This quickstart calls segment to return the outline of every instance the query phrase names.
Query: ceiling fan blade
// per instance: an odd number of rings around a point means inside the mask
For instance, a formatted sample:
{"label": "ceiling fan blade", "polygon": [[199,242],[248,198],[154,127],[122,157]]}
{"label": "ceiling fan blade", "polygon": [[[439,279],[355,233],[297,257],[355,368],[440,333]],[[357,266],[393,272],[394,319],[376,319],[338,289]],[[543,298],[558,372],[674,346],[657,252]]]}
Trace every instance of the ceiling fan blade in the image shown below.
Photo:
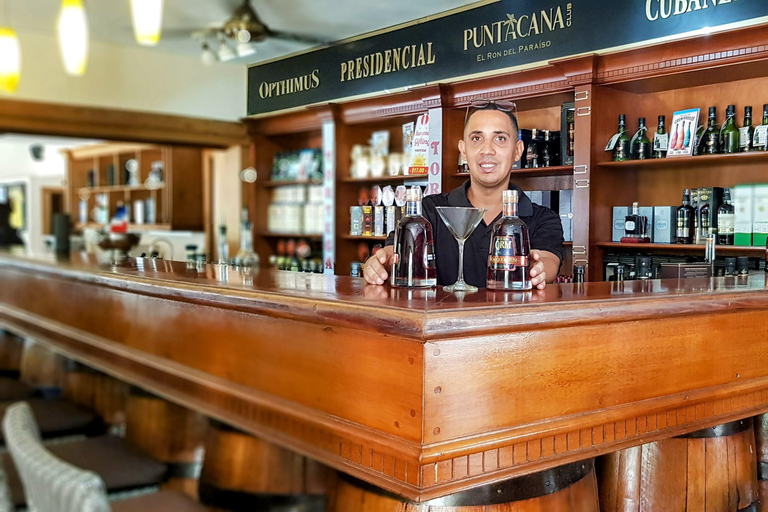
{"label": "ceiling fan blade", "polygon": [[308,44],[313,46],[324,45],[329,45],[333,42],[322,37],[292,33],[276,30],[268,29],[268,36],[277,39],[298,42]]}

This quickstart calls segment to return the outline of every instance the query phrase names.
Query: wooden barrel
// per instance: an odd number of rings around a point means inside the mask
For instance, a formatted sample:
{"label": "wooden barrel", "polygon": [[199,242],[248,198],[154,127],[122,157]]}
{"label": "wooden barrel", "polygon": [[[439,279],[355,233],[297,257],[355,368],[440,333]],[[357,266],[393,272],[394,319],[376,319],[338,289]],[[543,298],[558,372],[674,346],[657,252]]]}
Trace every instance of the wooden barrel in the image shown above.
{"label": "wooden barrel", "polygon": [[182,491],[194,497],[197,493],[197,480],[202,464],[207,426],[207,419],[200,414],[175,404],[135,387],[131,387],[127,398],[126,409],[126,427],[125,436],[128,441],[155,459],[169,466],[169,480],[165,488]]}
{"label": "wooden barrel", "polygon": [[658,511],[723,512],[757,512],[757,495],[755,439],[751,418],[716,426],[689,434],[615,452],[597,459],[601,512],[653,512]]}
{"label": "wooden barrel", "polygon": [[768,512],[768,414],[764,414],[754,418],[754,427],[756,440],[757,468],[759,502],[758,510],[761,512]]}
{"label": "wooden barrel", "polygon": [[64,397],[68,400],[98,413],[106,424],[112,426],[122,426],[126,420],[126,404],[130,386],[125,383],[84,365],[71,360],[66,364],[63,392]]}
{"label": "wooden barrel", "polygon": [[199,493],[201,502],[217,510],[222,509],[237,511],[269,510],[276,507],[282,510],[296,508],[305,512],[324,512],[326,504],[326,493],[336,479],[334,471],[305,457],[262,440],[212,419],[207,438],[205,459],[199,482]]}
{"label": "wooden barrel", "polygon": [[64,383],[67,359],[30,338],[26,338],[20,366],[20,380],[31,387],[36,388],[44,394],[58,395]]}
{"label": "wooden barrel", "polygon": [[549,470],[466,491],[418,504],[409,501],[371,485],[344,475],[339,477],[337,488],[327,512],[529,512],[598,512],[598,494],[593,459],[562,466]]}
{"label": "wooden barrel", "polygon": [[0,376],[15,378],[19,378],[24,345],[24,339],[8,331],[0,330]]}

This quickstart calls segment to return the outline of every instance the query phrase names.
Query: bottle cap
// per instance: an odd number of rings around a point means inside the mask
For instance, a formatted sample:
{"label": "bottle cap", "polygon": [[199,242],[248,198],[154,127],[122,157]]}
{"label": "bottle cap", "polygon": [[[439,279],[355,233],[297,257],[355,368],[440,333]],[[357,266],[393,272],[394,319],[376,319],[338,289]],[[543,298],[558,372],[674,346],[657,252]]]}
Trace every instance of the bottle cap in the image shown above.
{"label": "bottle cap", "polygon": [[735,105],[728,105],[727,110],[727,114],[735,114]]}
{"label": "bottle cap", "polygon": [[745,111],[745,116],[751,116],[752,114],[752,106],[745,106],[744,113]]}
{"label": "bottle cap", "polygon": [[408,189],[407,198],[407,202],[418,202],[422,201],[422,190],[420,186],[413,186]]}
{"label": "bottle cap", "polygon": [[620,114],[622,115],[619,115],[619,122],[620,124],[624,124],[626,118],[624,114]]}
{"label": "bottle cap", "polygon": [[645,125],[646,119],[645,117],[640,117],[638,120],[639,125]]}
{"label": "bottle cap", "polygon": [[710,106],[709,109],[709,116],[716,116],[716,112],[717,108],[714,106]]}
{"label": "bottle cap", "polygon": [[665,122],[665,117],[664,115],[660,115],[659,117],[658,115],[658,121],[660,124]]}
{"label": "bottle cap", "polygon": [[517,190],[512,189],[508,189],[503,191],[502,197],[503,203],[518,203],[518,194]]}
{"label": "bottle cap", "polygon": [[764,114],[768,113],[768,104],[764,104],[763,107]]}

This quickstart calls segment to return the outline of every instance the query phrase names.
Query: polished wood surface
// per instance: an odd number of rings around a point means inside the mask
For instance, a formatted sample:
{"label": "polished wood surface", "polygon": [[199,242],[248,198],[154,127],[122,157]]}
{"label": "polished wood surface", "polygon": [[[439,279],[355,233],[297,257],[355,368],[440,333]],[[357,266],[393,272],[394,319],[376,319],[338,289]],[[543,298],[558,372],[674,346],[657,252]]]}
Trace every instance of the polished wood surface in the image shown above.
{"label": "polished wood surface", "polygon": [[600,511],[605,512],[654,512],[660,510],[684,510],[688,512],[729,512],[741,511],[756,503],[758,495],[754,447],[755,443],[754,431],[750,425],[748,429],[735,434],[709,438],[671,438],[622,450],[601,457],[598,475],[598,487],[600,495]]}
{"label": "polished wood surface", "polygon": [[756,442],[758,489],[760,503],[758,507],[759,512],[768,512],[768,414],[764,414],[758,416],[753,419],[755,432]]}
{"label": "polished wood surface", "polygon": [[0,372],[14,376],[19,374],[23,355],[24,343],[23,339],[9,332],[0,330]]}
{"label": "polished wood surface", "polygon": [[69,401],[97,413],[107,425],[116,426],[123,425],[126,421],[126,406],[129,389],[129,385],[110,376],[87,367],[81,364],[71,361],[67,364],[63,389],[63,395]]}
{"label": "polished wood surface", "polygon": [[25,338],[24,347],[21,359],[20,380],[32,388],[49,389],[63,388],[65,381],[66,358],[53,351],[47,346],[42,344],[31,338]]}
{"label": "polished wood surface", "polygon": [[253,274],[211,266],[199,270],[161,260],[133,260],[99,265],[92,257],[76,254],[66,261],[8,255],[0,256],[0,321],[112,376],[140,385],[161,396],[409,498],[423,500],[768,411],[768,352],[764,333],[768,325],[764,312],[768,299],[765,277],[560,285],[535,293],[480,292],[464,296],[448,294],[441,289],[424,291],[365,286],[361,279],[262,270]]}

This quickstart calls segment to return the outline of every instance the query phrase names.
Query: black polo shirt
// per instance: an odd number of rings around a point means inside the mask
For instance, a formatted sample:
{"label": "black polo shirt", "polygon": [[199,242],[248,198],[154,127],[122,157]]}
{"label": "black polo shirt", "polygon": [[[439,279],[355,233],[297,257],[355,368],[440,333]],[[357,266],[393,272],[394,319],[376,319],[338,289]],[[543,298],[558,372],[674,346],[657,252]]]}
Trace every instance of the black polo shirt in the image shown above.
{"label": "black polo shirt", "polygon": [[[438,285],[452,285],[458,278],[458,243],[440,217],[436,210],[436,206],[473,207],[466,195],[471,183],[468,179],[463,185],[448,193],[425,196],[422,205],[423,215],[432,224],[435,249]],[[532,203],[519,187],[511,183],[509,188],[518,191],[519,200],[518,215],[528,228],[532,249],[548,251],[558,256],[562,263],[563,255],[563,231],[559,215],[549,208]],[[464,277],[466,282],[477,287],[486,287],[487,264],[493,224],[501,217],[500,213],[489,226],[483,220],[465,243],[464,266]],[[394,245],[394,233],[390,233],[385,245]]]}

